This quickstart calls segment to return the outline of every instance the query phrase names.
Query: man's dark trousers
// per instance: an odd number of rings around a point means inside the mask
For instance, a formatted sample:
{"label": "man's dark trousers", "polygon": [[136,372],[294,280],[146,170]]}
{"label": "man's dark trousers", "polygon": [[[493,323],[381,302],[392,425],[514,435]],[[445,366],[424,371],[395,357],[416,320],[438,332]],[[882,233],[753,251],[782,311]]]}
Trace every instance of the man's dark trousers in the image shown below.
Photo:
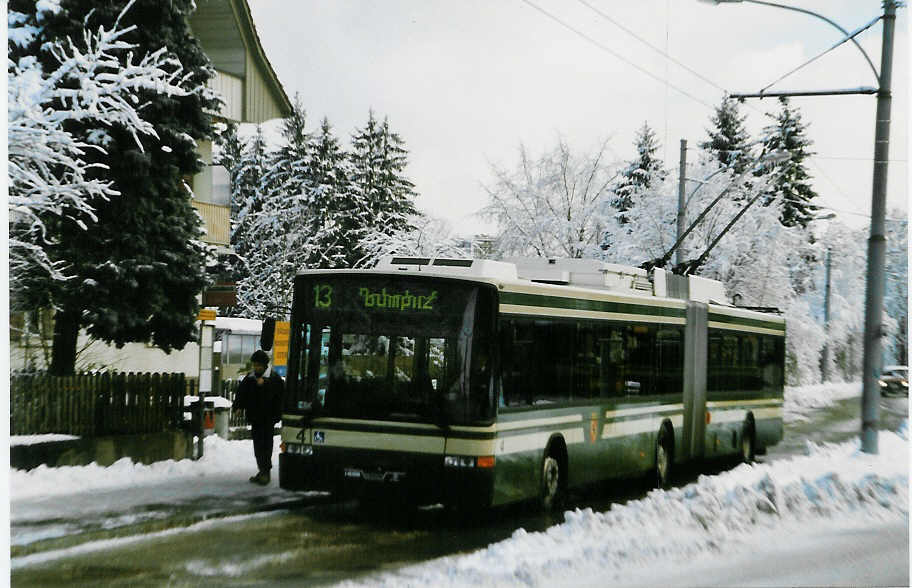
{"label": "man's dark trousers", "polygon": [[257,464],[259,472],[269,473],[272,465],[271,461],[273,449],[273,441],[274,431],[272,425],[262,424],[257,424],[251,426],[252,437]]}

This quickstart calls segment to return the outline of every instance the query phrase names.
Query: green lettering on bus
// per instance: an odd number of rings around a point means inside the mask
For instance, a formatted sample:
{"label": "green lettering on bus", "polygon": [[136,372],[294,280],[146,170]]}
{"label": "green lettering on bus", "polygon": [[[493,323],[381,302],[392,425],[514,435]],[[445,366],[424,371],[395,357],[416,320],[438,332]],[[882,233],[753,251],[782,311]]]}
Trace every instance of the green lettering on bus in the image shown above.
{"label": "green lettering on bus", "polygon": [[359,295],[365,308],[382,308],[401,311],[410,310],[434,310],[434,304],[438,295],[437,291],[433,291],[428,295],[413,295],[407,290],[403,293],[388,293],[385,287],[378,292],[372,291],[369,288],[363,287],[359,289]]}
{"label": "green lettering on bus", "polygon": [[326,285],[314,285],[314,292],[315,298],[314,307],[325,309],[331,308],[332,304],[332,296],[333,290],[332,286]]}

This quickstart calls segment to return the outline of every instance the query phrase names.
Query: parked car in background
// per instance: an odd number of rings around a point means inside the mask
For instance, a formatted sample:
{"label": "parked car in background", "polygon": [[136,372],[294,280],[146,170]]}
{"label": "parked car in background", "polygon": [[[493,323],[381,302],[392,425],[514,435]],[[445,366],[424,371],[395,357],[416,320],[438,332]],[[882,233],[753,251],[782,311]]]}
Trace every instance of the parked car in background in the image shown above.
{"label": "parked car in background", "polygon": [[908,366],[885,366],[879,380],[879,386],[883,395],[904,395],[908,396]]}

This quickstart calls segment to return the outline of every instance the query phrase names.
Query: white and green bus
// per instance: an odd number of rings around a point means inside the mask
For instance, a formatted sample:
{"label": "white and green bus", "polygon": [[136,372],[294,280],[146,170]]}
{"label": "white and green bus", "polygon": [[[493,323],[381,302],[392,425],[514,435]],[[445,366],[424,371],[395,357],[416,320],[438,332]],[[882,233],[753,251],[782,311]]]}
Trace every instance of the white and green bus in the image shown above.
{"label": "white and green bus", "polygon": [[321,490],[362,497],[393,492],[420,502],[475,508],[538,498],[546,508],[558,503],[568,489],[601,481],[652,473],[660,486],[667,485],[673,467],[693,460],[740,455],[746,462],[782,438],[785,320],[778,314],[728,305],[719,282],[584,260],[477,260],[389,258],[372,270],[306,271],[296,277],[292,318],[292,332],[279,464],[280,487],[292,490]]}

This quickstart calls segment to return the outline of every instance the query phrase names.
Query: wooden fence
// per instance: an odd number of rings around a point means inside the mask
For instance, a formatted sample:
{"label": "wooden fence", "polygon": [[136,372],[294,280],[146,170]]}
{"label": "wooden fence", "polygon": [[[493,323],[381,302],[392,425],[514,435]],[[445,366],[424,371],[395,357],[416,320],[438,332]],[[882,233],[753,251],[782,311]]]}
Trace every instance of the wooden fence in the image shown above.
{"label": "wooden fence", "polygon": [[[236,397],[238,388],[241,380],[228,380],[221,383],[220,395],[233,403]],[[246,418],[244,410],[232,410],[230,414],[229,427],[239,427],[246,426],[247,424]]]}
{"label": "wooden fence", "polygon": [[183,425],[183,398],[187,391],[187,383],[184,374],[168,374],[104,373],[60,377],[41,375],[12,375],[10,391],[11,435],[62,433],[88,437],[106,435],[149,433],[175,429]]}

